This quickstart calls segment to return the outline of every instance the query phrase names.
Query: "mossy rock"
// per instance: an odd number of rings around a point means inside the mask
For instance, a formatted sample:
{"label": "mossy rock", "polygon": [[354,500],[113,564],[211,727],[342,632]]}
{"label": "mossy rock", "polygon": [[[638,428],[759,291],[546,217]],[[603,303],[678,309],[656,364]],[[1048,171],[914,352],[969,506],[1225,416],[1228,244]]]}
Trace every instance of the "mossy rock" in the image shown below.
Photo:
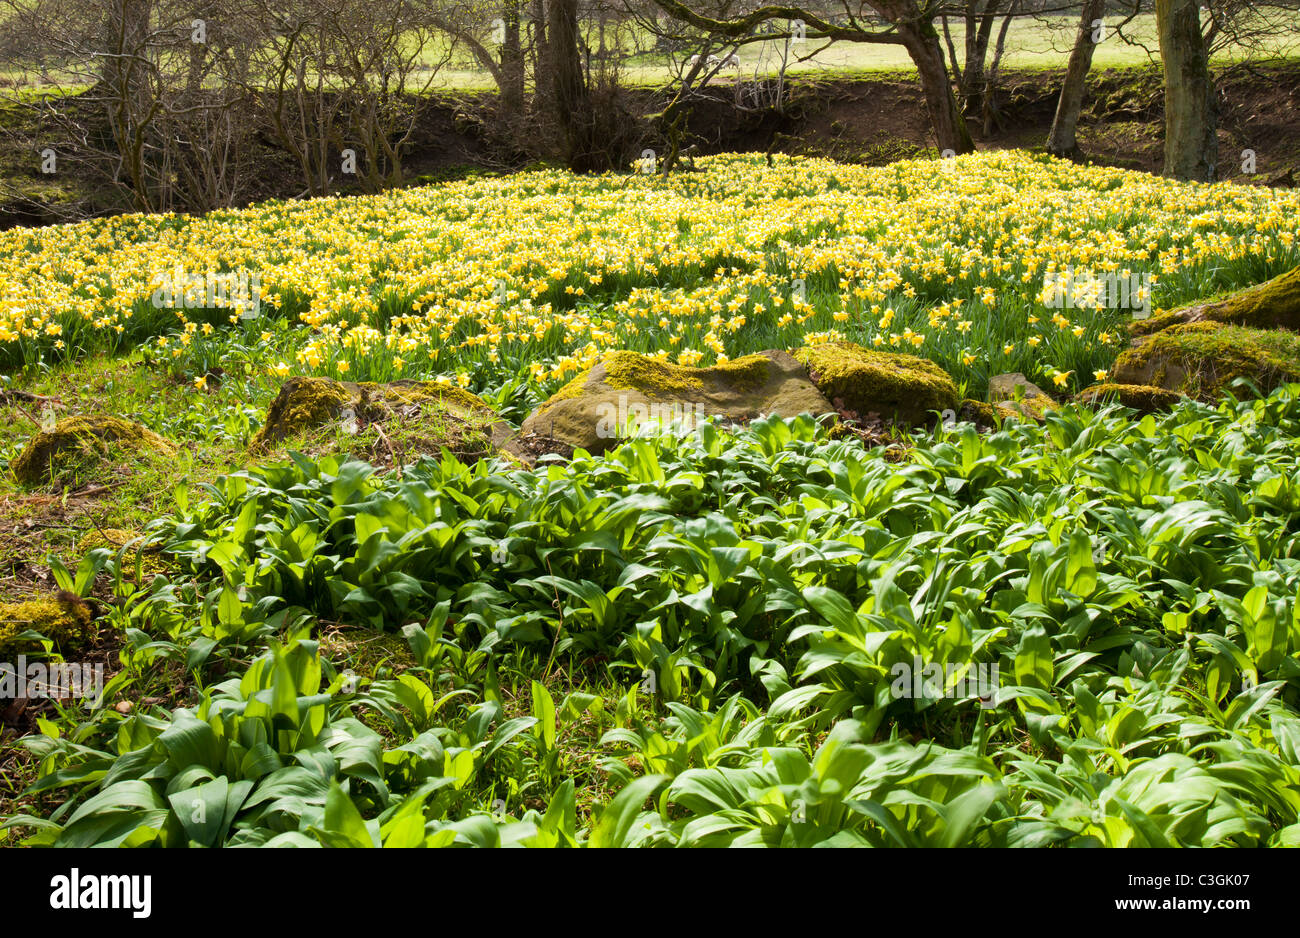
{"label": "mossy rock", "polygon": [[997,426],[998,418],[996,409],[989,403],[973,399],[966,399],[961,401],[960,405],[957,409],[957,416],[959,420],[973,423],[978,427],[988,428]]}
{"label": "mossy rock", "polygon": [[270,444],[321,426],[338,419],[344,410],[355,407],[359,402],[359,396],[349,392],[343,383],[326,378],[312,377],[294,377],[286,381],[269,407],[265,422],[251,442],[251,449],[261,449]]}
{"label": "mossy rock", "polygon": [[992,404],[999,414],[1005,417],[1018,417],[1041,421],[1047,411],[1057,406],[1057,402],[1043,390],[1020,373],[1008,373],[991,377],[989,381],[989,396]]}
{"label": "mossy rock", "polygon": [[1193,304],[1148,320],[1140,320],[1130,324],[1130,332],[1135,336],[1150,336],[1176,325],[1205,322],[1244,326],[1257,329],[1284,329],[1300,333],[1300,266],[1273,279],[1241,291]]}
{"label": "mossy rock", "polygon": [[1173,408],[1184,396],[1177,392],[1154,386],[1102,383],[1085,389],[1074,396],[1077,402],[1091,406],[1096,406],[1107,403],[1116,402],[1145,414],[1167,411]]}
{"label": "mossy rock", "polygon": [[801,348],[792,354],[808,368],[809,376],[821,393],[838,407],[864,417],[870,414],[912,425],[925,423],[931,420],[931,411],[956,410],[960,400],[958,389],[949,375],[933,362],[906,354],[875,351],[850,342],[836,342]]}
{"label": "mossy rock", "polygon": [[[802,413],[821,414],[834,412],[828,400],[818,391],[799,362],[785,351],[766,351],[708,368],[685,367],[635,352],[615,351],[604,354],[594,365],[563,387],[524,421],[518,437],[538,437],[597,454],[615,446],[622,437],[652,423],[694,425],[700,418],[719,417],[732,422],[746,422],[760,415],[796,416]],[[533,454],[521,450],[516,454],[527,461]]]}
{"label": "mossy rock", "polygon": [[26,484],[38,484],[52,480],[57,481],[86,466],[100,464],[113,458],[116,452],[149,451],[164,454],[175,453],[175,447],[162,437],[142,426],[121,418],[105,416],[73,416],[60,421],[51,429],[38,432],[10,466],[17,481]]}
{"label": "mossy rock", "polygon": [[1178,392],[1212,403],[1239,377],[1248,378],[1264,393],[1284,383],[1300,380],[1300,335],[1288,331],[1255,329],[1209,322],[1197,322],[1170,327],[1149,337],[1140,345],[1122,353],[1112,370],[1112,379],[1117,384],[1138,385]]}
{"label": "mossy rock", "polygon": [[0,657],[7,657],[14,650],[36,645],[35,640],[23,639],[19,637],[29,631],[37,632],[54,642],[58,649],[64,650],[84,644],[90,637],[92,617],[90,609],[86,604],[56,597],[35,599],[12,603],[0,603]]}
{"label": "mossy rock", "polygon": [[394,440],[411,450],[411,455],[436,455],[444,445],[462,457],[488,455],[500,447],[511,437],[511,429],[482,399],[462,389],[433,382],[402,380],[386,384],[341,382],[321,377],[297,377],[287,380],[268,409],[266,421],[249,446],[256,451],[340,421],[349,410],[360,422],[389,426],[384,438],[386,449],[394,449]]}

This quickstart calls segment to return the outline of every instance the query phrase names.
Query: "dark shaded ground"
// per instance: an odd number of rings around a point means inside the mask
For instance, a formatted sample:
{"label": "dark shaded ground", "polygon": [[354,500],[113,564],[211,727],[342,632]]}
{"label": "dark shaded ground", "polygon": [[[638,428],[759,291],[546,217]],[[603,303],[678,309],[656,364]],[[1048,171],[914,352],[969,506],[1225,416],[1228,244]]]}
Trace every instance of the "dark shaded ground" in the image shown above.
{"label": "dark shaded ground", "polygon": [[[791,80],[787,103],[780,109],[747,105],[771,87],[735,86],[730,79],[713,84],[691,115],[687,130],[701,153],[744,151],[799,153],[873,165],[936,152],[916,78],[902,72],[822,79],[801,77]],[[1300,170],[1300,61],[1264,66],[1232,66],[1216,70],[1220,113],[1220,178],[1289,187]],[[1080,145],[1091,160],[1156,173],[1163,163],[1163,95],[1160,69],[1145,67],[1094,72],[1090,77],[1080,129]],[[481,120],[492,102],[488,94],[433,98],[417,130],[406,163],[413,183],[424,183],[478,172],[516,169],[489,140]],[[0,229],[21,225],[46,224],[122,210],[72,168],[60,173],[57,185],[41,174],[30,154],[12,147],[0,147]],[[1005,73],[996,99],[998,120],[991,134],[983,135],[981,121],[970,121],[979,148],[1042,149],[1054,113],[1062,70],[1021,70]],[[289,160],[264,140],[259,144],[257,185],[247,201],[296,196],[302,186]],[[648,115],[662,110],[665,101],[660,91],[635,89],[627,93],[633,113]],[[1244,150],[1255,152],[1256,173],[1242,172]],[[664,146],[647,128],[646,146]]]}
{"label": "dark shaded ground", "polygon": [[[718,89],[716,102],[697,110],[690,126],[703,152],[767,150],[776,134],[776,151],[823,155],[838,160],[876,165],[936,151],[919,89],[912,77],[902,75],[796,82],[785,115],[771,111],[745,112],[734,107],[731,89]],[[1300,171],[1300,62],[1268,67],[1236,67],[1219,70],[1217,77],[1220,115],[1220,178],[1289,186],[1285,173]],[[1080,145],[1088,157],[1102,163],[1158,173],[1163,163],[1163,87],[1159,69],[1133,67],[1092,73],[1080,123]],[[980,121],[968,122],[980,149],[1042,149],[1054,116],[1062,73],[1058,70],[1026,70],[1006,73],[997,99],[998,123],[986,137]],[[1251,177],[1241,172],[1242,150],[1256,151],[1256,172]]]}

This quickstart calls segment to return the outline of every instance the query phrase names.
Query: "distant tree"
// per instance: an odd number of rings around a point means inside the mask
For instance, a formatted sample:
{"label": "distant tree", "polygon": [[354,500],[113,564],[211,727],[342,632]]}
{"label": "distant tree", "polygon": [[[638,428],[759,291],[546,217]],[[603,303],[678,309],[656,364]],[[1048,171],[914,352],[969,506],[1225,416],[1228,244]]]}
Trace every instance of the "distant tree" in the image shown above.
{"label": "distant tree", "polygon": [[653,0],[667,14],[720,40],[736,40],[751,34],[758,25],[780,20],[792,25],[773,38],[790,37],[797,28],[804,39],[902,45],[917,68],[919,80],[939,149],[959,154],[974,151],[975,145],[955,97],[935,20],[945,10],[944,0],[842,0],[827,9],[809,4],[749,6],[730,0]]}
{"label": "distant tree", "polygon": [[986,83],[986,66],[988,53],[998,16],[1009,9],[1016,0],[959,0],[953,7],[955,15],[960,16],[964,23],[964,57],[959,61],[949,27],[950,13],[941,16],[943,31],[957,85],[959,100],[968,116],[974,116],[983,113],[983,99]]}
{"label": "distant tree", "polygon": [[1099,41],[1104,37],[1106,0],[1085,0],[1081,9],[1077,33],[1068,61],[1052,125],[1048,137],[1046,147],[1048,154],[1078,160],[1081,154],[1077,139],[1077,129],[1084,97],[1086,77],[1091,67],[1094,52]]}

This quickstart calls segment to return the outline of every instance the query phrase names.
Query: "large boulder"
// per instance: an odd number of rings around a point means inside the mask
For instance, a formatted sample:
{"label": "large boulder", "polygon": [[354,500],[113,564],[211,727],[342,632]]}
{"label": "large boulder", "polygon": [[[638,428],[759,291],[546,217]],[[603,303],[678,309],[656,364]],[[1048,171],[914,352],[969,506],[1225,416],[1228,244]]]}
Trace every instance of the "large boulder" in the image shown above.
{"label": "large boulder", "polygon": [[37,484],[69,477],[89,467],[109,462],[118,456],[134,454],[137,459],[139,451],[151,451],[163,454],[174,453],[174,446],[156,433],[125,419],[107,416],[73,416],[59,421],[52,428],[39,431],[11,464],[11,470],[18,481],[25,484]]}
{"label": "large boulder", "polygon": [[421,455],[437,455],[444,446],[463,458],[475,458],[492,454],[508,440],[512,430],[483,400],[462,389],[433,382],[402,380],[386,384],[341,382],[322,377],[295,377],[287,380],[269,407],[265,423],[249,444],[256,451],[288,439],[300,440],[321,429],[340,429],[356,437],[347,448],[380,464],[413,461]]}
{"label": "large boulder", "polygon": [[1148,337],[1140,344],[1123,352],[1112,370],[1112,379],[1116,384],[1139,385],[1160,388],[1213,402],[1239,377],[1247,377],[1264,393],[1284,383],[1300,380],[1300,335],[1288,331],[1257,329],[1202,321],[1169,327]]}
{"label": "large boulder", "polygon": [[1284,329],[1300,332],[1300,266],[1269,281],[1226,296],[1196,303],[1151,319],[1136,321],[1130,325],[1130,332],[1136,336],[1149,336],[1172,326],[1201,322],[1209,322],[1244,326],[1259,329]]}
{"label": "large boulder", "polygon": [[1042,420],[1047,410],[1057,407],[1056,401],[1039,387],[1020,373],[1008,373],[991,377],[989,381],[989,399],[999,414],[1005,417],[1016,417]]}
{"label": "large boulder", "polygon": [[960,402],[959,390],[948,374],[932,362],[911,355],[876,351],[848,342],[836,342],[804,347],[795,351],[794,356],[807,367],[809,376],[820,392],[838,408],[865,417],[870,414],[908,424],[922,424],[933,420],[932,411],[956,410]]}
{"label": "large boulder", "polygon": [[719,417],[732,422],[746,422],[764,414],[792,417],[805,412],[817,415],[833,412],[831,404],[816,388],[803,367],[785,351],[766,351],[707,368],[686,367],[632,351],[611,351],[553,395],[524,421],[518,438],[522,440],[538,439],[595,453],[609,449],[623,437],[654,425],[666,426],[675,422],[690,428],[701,418]]}

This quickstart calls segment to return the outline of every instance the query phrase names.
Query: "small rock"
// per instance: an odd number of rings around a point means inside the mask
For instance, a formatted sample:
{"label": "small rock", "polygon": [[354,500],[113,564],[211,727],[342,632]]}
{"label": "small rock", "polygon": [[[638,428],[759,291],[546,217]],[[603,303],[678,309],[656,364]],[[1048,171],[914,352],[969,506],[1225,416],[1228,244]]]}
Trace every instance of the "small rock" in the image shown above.
{"label": "small rock", "polygon": [[1077,402],[1091,406],[1095,406],[1114,401],[1145,414],[1170,410],[1184,395],[1161,388],[1149,386],[1111,383],[1105,383],[1086,388],[1074,397]]}
{"label": "small rock", "polygon": [[1045,412],[1057,406],[1054,399],[1021,373],[1009,373],[993,376],[989,382],[989,400],[1003,416],[1022,417],[1041,421]]}

